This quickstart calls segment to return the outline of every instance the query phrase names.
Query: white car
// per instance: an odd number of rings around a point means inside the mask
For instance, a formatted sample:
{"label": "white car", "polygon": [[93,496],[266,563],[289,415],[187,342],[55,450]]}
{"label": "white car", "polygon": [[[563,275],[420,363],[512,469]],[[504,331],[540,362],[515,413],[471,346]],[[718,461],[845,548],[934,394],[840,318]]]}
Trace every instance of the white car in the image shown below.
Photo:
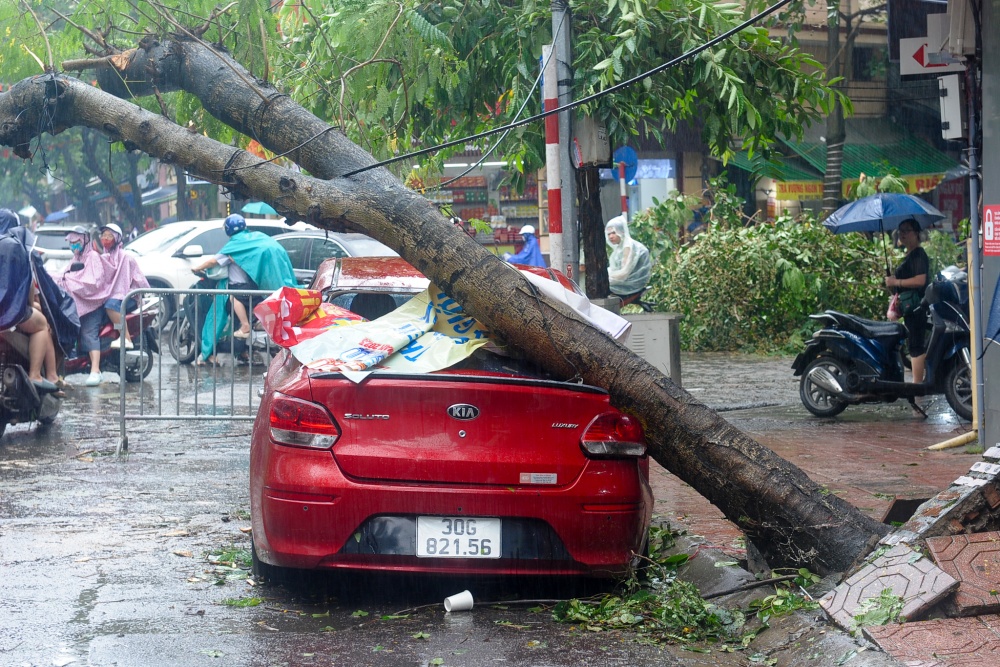
{"label": "white car", "polygon": [[[192,267],[202,262],[205,256],[217,254],[228,240],[223,227],[223,218],[204,221],[181,221],[168,224],[146,233],[127,244],[125,248],[136,256],[139,267],[152,288],[190,289],[199,279],[191,271]],[[288,226],[280,220],[247,219],[247,228],[273,236],[293,231],[316,230],[315,226],[300,222]],[[163,300],[164,321],[169,321],[176,309],[176,299],[167,298]]]}

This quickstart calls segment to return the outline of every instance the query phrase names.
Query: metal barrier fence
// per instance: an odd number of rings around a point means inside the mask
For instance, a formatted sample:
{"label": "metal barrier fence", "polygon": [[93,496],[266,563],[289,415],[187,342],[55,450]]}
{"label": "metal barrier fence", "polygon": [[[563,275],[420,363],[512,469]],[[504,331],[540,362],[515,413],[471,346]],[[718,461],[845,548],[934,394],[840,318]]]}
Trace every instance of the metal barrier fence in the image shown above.
{"label": "metal barrier fence", "polygon": [[[253,323],[253,307],[272,292],[258,290],[180,289],[143,288],[130,291],[122,302],[118,332],[131,318],[135,324],[131,350],[121,343],[118,361],[120,380],[120,439],[117,451],[119,455],[128,451],[127,422],[132,421],[253,421],[256,416],[254,377],[265,370],[276,348],[263,331],[251,329],[250,338],[242,339],[232,335],[239,327],[239,322],[232,310],[230,297],[245,297],[249,322]],[[222,336],[214,344],[205,344],[204,349],[211,352],[216,363],[199,366],[203,349],[201,342],[203,323],[210,320],[214,331],[222,330]],[[175,376],[164,375],[163,360],[168,353],[177,361]],[[169,321],[164,321],[163,305],[167,301],[176,307]],[[217,296],[225,296],[222,312],[211,306]],[[140,304],[138,312],[129,315],[127,307],[132,299]],[[155,368],[157,372],[154,387],[144,380]],[[219,354],[228,356],[228,364],[217,363]],[[182,395],[188,386],[194,386],[193,396]],[[159,297],[154,310],[150,297]],[[136,386],[137,392],[127,392],[128,386]],[[164,400],[173,388],[173,399]],[[152,341],[148,330],[156,333]],[[221,400],[227,392],[229,401]]]}

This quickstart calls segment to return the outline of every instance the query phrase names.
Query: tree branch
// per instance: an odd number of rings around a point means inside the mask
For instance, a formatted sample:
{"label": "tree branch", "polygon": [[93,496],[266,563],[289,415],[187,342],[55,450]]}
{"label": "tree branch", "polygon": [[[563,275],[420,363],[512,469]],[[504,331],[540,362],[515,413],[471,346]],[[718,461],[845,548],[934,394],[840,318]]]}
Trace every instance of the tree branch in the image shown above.
{"label": "tree branch", "polygon": [[57,9],[51,10],[70,25],[82,33],[96,43],[103,49],[105,53],[112,52],[116,53],[120,50],[110,45],[99,32],[95,32],[74,22],[71,18],[61,13]]}
{"label": "tree branch", "polygon": [[346,92],[347,80],[350,74],[361,69],[370,64],[377,62],[395,62],[404,75],[401,65],[395,61],[379,60],[377,56],[386,43],[395,26],[403,14],[404,8],[402,4],[398,3],[398,13],[386,31],[382,41],[369,59],[354,66],[349,69],[340,75],[341,91],[339,98],[339,105],[341,110],[339,116],[339,122],[341,127],[345,127],[343,115],[344,101],[344,96]]}
{"label": "tree branch", "polygon": [[48,67],[46,68],[41,62],[36,55],[28,51],[42,67],[43,71],[51,72],[55,72],[53,53],[48,38],[47,34],[38,17],[28,4],[28,3],[22,0],[20,5],[31,15],[39,29],[41,35],[45,44],[48,56]]}

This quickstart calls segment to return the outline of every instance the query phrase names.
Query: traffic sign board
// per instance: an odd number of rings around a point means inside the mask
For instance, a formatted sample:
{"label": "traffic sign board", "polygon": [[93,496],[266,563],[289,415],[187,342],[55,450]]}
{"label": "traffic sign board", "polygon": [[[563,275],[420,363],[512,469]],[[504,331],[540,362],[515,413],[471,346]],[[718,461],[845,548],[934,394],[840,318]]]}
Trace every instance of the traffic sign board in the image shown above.
{"label": "traffic sign board", "polygon": [[901,76],[924,74],[941,74],[949,72],[960,72],[965,71],[965,65],[960,63],[955,64],[929,63],[932,51],[929,49],[927,37],[914,38],[900,39],[900,72]]}

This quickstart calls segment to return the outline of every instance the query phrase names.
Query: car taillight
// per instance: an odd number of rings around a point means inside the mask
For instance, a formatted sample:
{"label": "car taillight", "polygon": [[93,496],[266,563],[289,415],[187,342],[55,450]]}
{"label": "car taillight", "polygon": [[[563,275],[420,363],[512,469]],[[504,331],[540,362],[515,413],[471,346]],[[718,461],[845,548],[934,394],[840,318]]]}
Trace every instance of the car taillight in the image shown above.
{"label": "car taillight", "polygon": [[341,434],[340,430],[329,413],[322,405],[276,393],[271,405],[269,418],[271,439],[277,443],[295,446],[322,449],[327,449],[333,446]]}
{"label": "car taillight", "polygon": [[581,439],[581,447],[586,456],[593,458],[631,458],[644,456],[646,452],[646,444],[641,426],[637,420],[622,413],[608,412],[597,416],[587,427]]}

